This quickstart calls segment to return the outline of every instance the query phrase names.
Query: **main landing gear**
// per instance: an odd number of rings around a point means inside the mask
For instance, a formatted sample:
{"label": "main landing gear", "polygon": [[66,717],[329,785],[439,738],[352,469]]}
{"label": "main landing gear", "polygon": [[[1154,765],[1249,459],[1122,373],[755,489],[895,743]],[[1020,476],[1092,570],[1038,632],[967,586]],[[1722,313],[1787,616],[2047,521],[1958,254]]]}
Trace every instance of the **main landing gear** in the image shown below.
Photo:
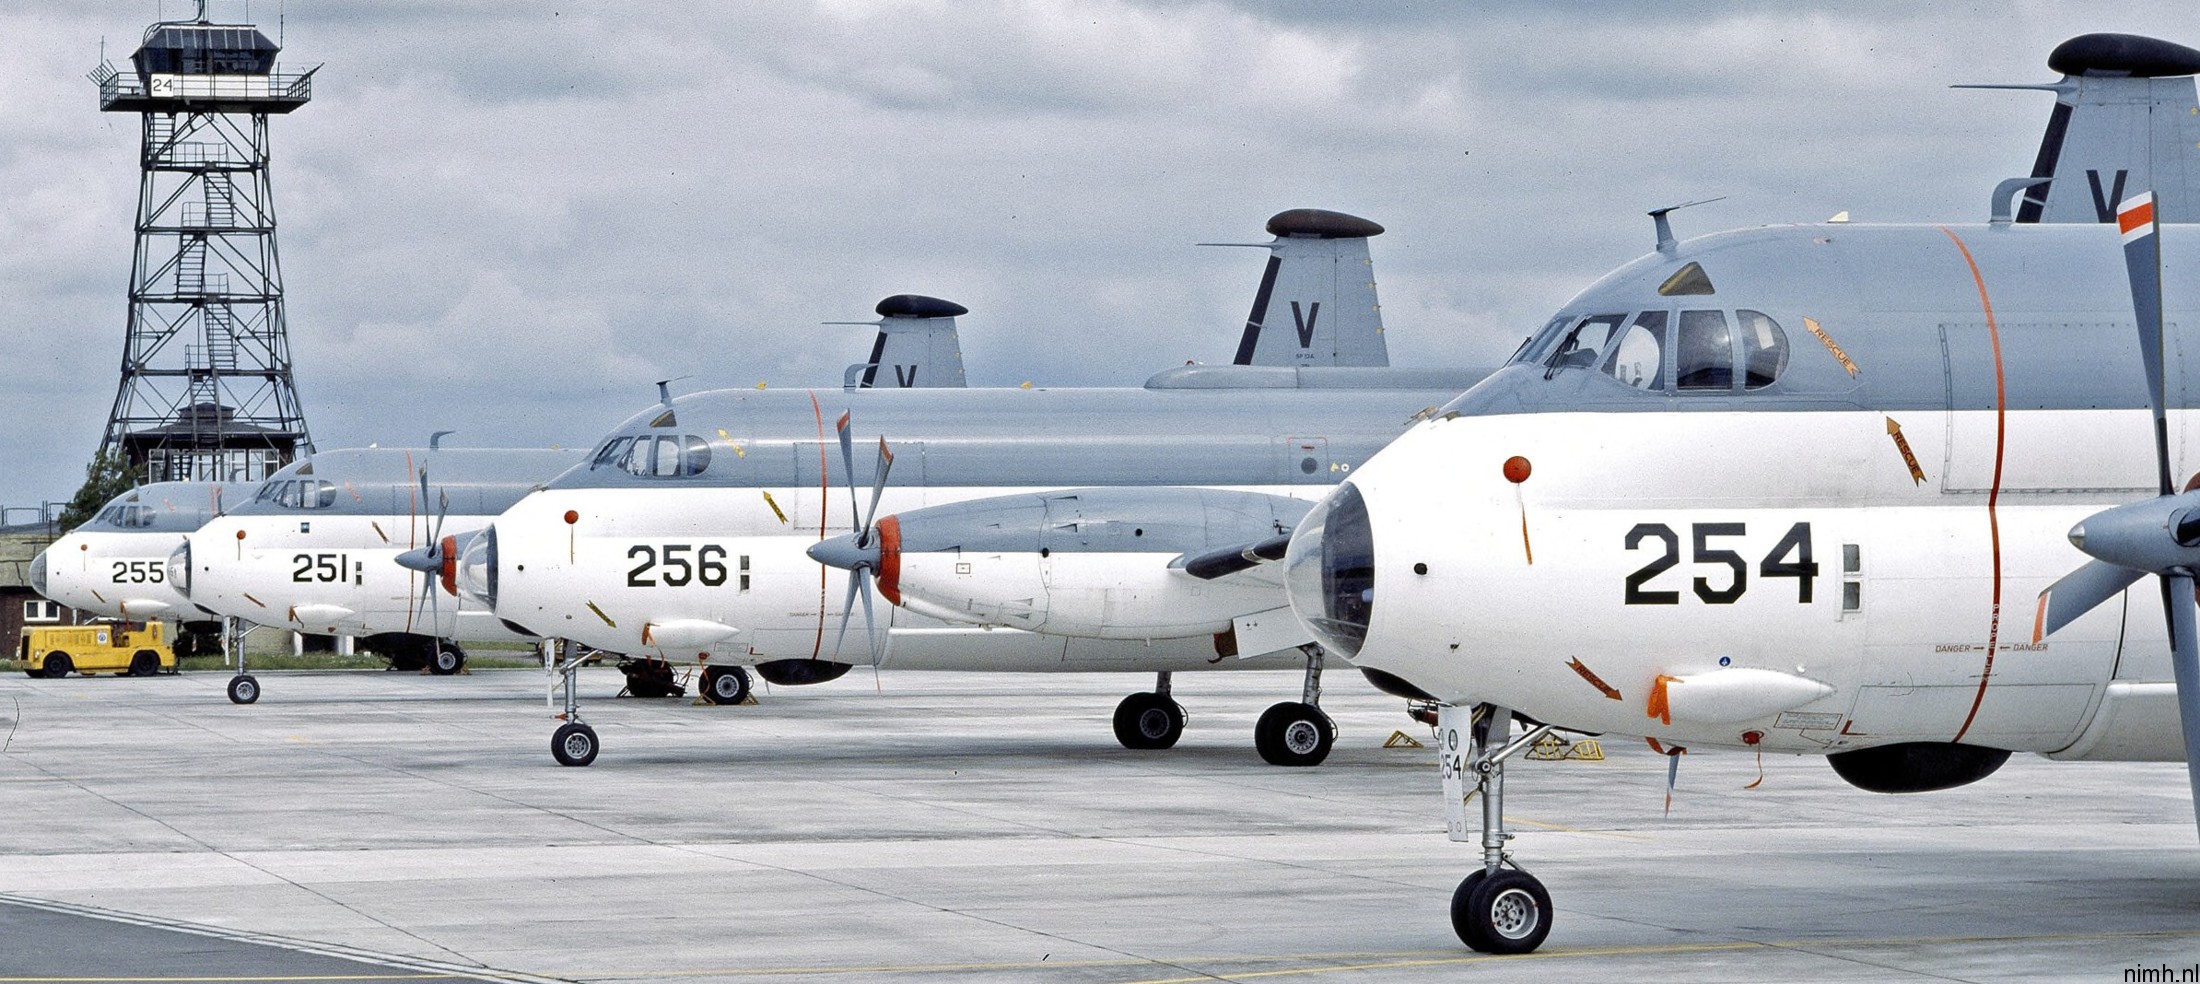
{"label": "main landing gear", "polygon": [[738,705],[750,696],[752,685],[748,672],[739,666],[704,667],[701,673],[700,693],[705,700],[715,705]]}
{"label": "main landing gear", "polygon": [[1529,953],[1541,945],[1551,929],[1552,909],[1549,894],[1540,881],[1516,864],[1504,845],[1514,836],[1503,829],[1504,762],[1548,734],[1552,726],[1538,725],[1517,738],[1509,739],[1512,714],[1509,709],[1492,707],[1477,716],[1470,707],[1441,706],[1438,736],[1447,807],[1447,826],[1452,840],[1468,840],[1465,801],[1480,796],[1483,867],[1463,879],[1452,897],[1451,918],[1456,934],[1473,950],[1497,954]]}
{"label": "main landing gear", "polygon": [[1317,765],[1324,761],[1333,747],[1336,731],[1334,723],[1319,707],[1324,652],[1318,645],[1309,644],[1301,647],[1307,659],[1301,702],[1282,702],[1268,708],[1256,722],[1255,735],[1256,748],[1263,759],[1272,765],[1302,767]]}
{"label": "main landing gear", "polygon": [[[1274,765],[1300,767],[1317,765],[1324,761],[1335,743],[1335,723],[1319,708],[1324,652],[1317,644],[1300,647],[1307,659],[1301,701],[1278,703],[1268,708],[1257,721],[1254,734],[1256,749],[1265,761]],[[1114,733],[1124,748],[1145,750],[1170,748],[1180,739],[1188,717],[1182,706],[1171,696],[1171,672],[1158,672],[1155,691],[1129,695],[1117,707],[1113,720]]]}
{"label": "main landing gear", "polygon": [[1158,672],[1155,691],[1130,695],[1119,704],[1112,719],[1115,736],[1125,748],[1146,750],[1171,748],[1181,737],[1187,718],[1184,708],[1171,697],[1171,672]]}

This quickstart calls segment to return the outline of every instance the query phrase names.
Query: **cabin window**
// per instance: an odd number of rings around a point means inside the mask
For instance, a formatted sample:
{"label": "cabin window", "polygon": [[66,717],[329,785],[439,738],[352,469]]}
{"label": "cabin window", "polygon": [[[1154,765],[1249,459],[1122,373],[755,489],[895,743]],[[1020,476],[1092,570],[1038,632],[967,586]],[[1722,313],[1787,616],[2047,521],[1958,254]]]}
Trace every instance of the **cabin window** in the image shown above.
{"label": "cabin window", "polygon": [[1665,387],[1663,368],[1664,337],[1668,316],[1665,311],[1646,311],[1637,315],[1614,344],[1609,346],[1610,354],[1602,366],[1603,372],[1623,383],[1639,389],[1663,391]]}
{"label": "cabin window", "polygon": [[1760,312],[1749,310],[1736,311],[1741,349],[1740,365],[1744,368],[1744,388],[1754,390],[1769,385],[1781,375],[1787,363],[1789,351],[1784,332],[1772,318]]}
{"label": "cabin window", "polygon": [[1731,390],[1733,382],[1733,338],[1724,313],[1715,309],[1680,312],[1675,348],[1676,386],[1680,391]]}

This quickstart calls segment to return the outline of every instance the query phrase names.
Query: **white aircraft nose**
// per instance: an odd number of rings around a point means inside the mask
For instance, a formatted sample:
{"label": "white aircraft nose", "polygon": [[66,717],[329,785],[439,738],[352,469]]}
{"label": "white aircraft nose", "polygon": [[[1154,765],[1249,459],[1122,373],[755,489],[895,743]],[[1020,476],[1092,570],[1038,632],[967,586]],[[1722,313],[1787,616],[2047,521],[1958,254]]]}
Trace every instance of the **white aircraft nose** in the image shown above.
{"label": "white aircraft nose", "polygon": [[30,566],[29,575],[30,586],[35,593],[43,597],[48,597],[47,570],[48,561],[47,552],[42,550],[33,559]]}
{"label": "white aircraft nose", "polygon": [[1364,644],[1374,601],[1374,562],[1372,554],[1372,532],[1365,501],[1355,484],[1347,480],[1306,515],[1296,528],[1285,556],[1285,581],[1292,608],[1310,634],[1330,653],[1349,659],[1357,655]]}

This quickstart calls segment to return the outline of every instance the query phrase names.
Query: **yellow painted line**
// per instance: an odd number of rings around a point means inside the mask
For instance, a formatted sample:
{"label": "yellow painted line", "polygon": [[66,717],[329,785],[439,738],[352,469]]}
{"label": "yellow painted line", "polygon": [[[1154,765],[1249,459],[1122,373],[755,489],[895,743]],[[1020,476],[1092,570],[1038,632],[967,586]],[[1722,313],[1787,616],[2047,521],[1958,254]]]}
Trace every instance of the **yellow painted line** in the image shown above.
{"label": "yellow painted line", "polygon": [[1558,824],[1508,816],[1505,822],[1521,824],[1552,831],[1636,841],[1653,841],[1655,837],[1610,831],[1601,831],[1576,828]]}

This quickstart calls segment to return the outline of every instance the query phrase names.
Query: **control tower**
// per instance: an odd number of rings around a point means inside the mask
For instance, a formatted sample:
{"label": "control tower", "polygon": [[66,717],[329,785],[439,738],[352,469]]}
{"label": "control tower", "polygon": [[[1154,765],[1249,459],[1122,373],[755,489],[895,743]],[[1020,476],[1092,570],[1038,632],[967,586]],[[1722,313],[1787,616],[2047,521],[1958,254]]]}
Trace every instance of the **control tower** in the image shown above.
{"label": "control tower", "polygon": [[310,101],[313,70],[287,74],[276,71],[277,46],[251,25],[211,23],[201,0],[196,20],[153,23],[125,71],[103,62],[89,77],[98,85],[101,110],[141,115],[141,180],[120,385],[99,451],[124,457],[136,481],[258,480],[312,449],[292,377],[269,174],[268,117],[292,112]]}

